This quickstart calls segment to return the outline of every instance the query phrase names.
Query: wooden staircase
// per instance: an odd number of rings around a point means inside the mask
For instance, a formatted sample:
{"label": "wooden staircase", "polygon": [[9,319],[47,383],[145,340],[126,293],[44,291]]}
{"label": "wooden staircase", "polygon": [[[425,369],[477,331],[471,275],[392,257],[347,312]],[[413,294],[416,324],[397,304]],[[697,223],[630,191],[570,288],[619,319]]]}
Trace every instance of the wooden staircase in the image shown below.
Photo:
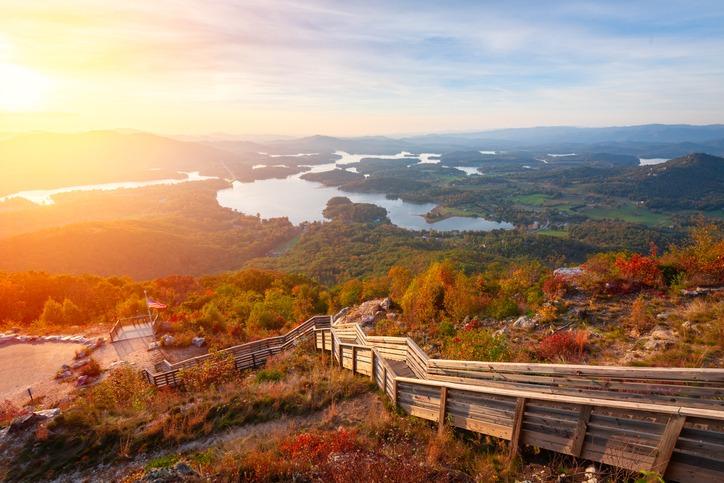
{"label": "wooden staircase", "polygon": [[[672,481],[691,482],[724,482],[724,369],[647,368],[554,364],[500,363],[432,359],[411,339],[402,337],[367,336],[358,324],[334,324],[335,316],[314,316],[285,335],[252,342],[224,350],[233,355],[237,369],[255,368],[264,364],[267,358],[299,343],[302,338],[314,335],[316,349],[329,352],[339,366],[368,377],[400,408],[411,415],[436,422],[441,429],[447,425],[509,440],[512,457],[521,445],[528,445],[633,471],[655,471]],[[179,383],[179,370],[208,361],[208,355],[172,364],[165,360],[158,363],[167,371],[142,371],[147,380],[157,386],[173,386]]]}
{"label": "wooden staircase", "polygon": [[520,445],[524,444],[634,471],[654,471],[673,481],[724,482],[724,369],[602,367],[581,365],[496,363],[430,359],[410,338],[367,336],[356,323],[316,330],[316,348],[329,352],[339,366],[370,377],[396,405],[411,415],[437,422],[441,430],[446,424],[510,441],[511,455],[515,456]]}

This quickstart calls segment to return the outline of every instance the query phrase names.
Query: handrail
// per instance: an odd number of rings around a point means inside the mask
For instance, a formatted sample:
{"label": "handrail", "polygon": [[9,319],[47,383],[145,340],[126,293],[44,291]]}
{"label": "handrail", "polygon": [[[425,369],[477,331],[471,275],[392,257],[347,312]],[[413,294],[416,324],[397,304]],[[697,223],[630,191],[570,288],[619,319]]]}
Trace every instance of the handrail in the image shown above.
{"label": "handrail", "polygon": [[[158,314],[154,314],[156,315],[152,318],[148,315],[141,315],[122,318],[117,319],[115,323],[109,332],[109,338],[112,343],[116,340],[115,338],[123,327],[125,327],[124,322],[130,321],[134,321],[140,319],[148,319],[148,323],[152,326],[154,333],[156,332],[156,324],[159,319]],[[139,325],[134,322],[132,322],[132,325]]]}
{"label": "handrail", "polygon": [[[724,369],[706,369],[604,367],[558,364],[494,363],[432,359],[409,337],[366,336],[358,324],[334,324],[328,329],[315,330],[315,347],[332,351],[332,360],[354,372],[368,375],[396,405],[414,416],[437,422],[441,431],[446,424],[509,440],[511,458],[516,455],[521,443],[634,471],[654,471],[674,481],[724,481],[724,455],[721,450],[721,442],[724,438],[724,410],[719,403],[724,387]],[[682,403],[672,396],[666,403],[652,400],[632,400],[631,388],[625,385],[635,386],[670,387],[676,391],[683,390],[690,396],[705,395],[711,398],[707,407],[690,407],[691,397],[682,397]],[[589,391],[593,395],[570,394],[572,389],[555,385],[556,378],[566,381],[593,381],[595,387]],[[400,356],[416,378],[396,373],[388,356],[402,364]],[[496,375],[494,380],[470,378],[469,372]],[[541,386],[532,390],[520,381],[527,376]],[[444,376],[444,368],[460,376]],[[331,347],[325,342],[330,333]],[[466,377],[476,383],[465,383]],[[608,391],[595,392],[600,387]]]}
{"label": "handrail", "polygon": [[[227,353],[234,357],[237,369],[243,369],[257,367],[261,361],[266,360],[266,356],[285,350],[292,345],[318,328],[330,328],[330,316],[315,315],[290,330],[286,334],[261,339],[230,347],[211,354],[207,354],[183,360],[176,363],[170,363],[165,358],[163,362],[169,370],[156,373],[144,369],[144,377],[155,385],[177,385],[177,373],[183,369],[196,366],[215,355]],[[251,357],[251,365],[246,360],[240,365],[239,360]]]}

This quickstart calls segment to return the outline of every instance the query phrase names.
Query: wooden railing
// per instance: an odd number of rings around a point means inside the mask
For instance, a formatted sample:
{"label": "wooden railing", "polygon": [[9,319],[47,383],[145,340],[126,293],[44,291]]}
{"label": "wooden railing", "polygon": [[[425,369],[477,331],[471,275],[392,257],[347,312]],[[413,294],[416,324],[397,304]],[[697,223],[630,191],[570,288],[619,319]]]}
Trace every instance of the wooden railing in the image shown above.
{"label": "wooden railing", "polygon": [[512,456],[524,444],[634,471],[655,471],[674,481],[724,481],[724,369],[706,369],[603,367],[581,365],[494,363],[430,359],[410,338],[366,336],[357,324],[338,325],[315,331],[315,347],[330,352],[337,363],[353,372],[369,376],[396,405],[412,415],[437,422],[441,429],[445,424],[509,440]]}
{"label": "wooden railing", "polygon": [[158,321],[158,314],[153,318],[147,315],[136,316],[132,317],[118,319],[109,332],[109,338],[111,342],[117,341],[118,333],[124,328],[122,327],[145,325],[151,324],[155,334]]}
{"label": "wooden railing", "polygon": [[162,362],[169,370],[155,373],[144,369],[142,373],[148,382],[159,387],[168,386],[177,386],[181,381],[179,375],[181,370],[196,366],[219,354],[230,354],[234,359],[235,367],[239,370],[255,368],[263,366],[268,358],[296,345],[305,336],[313,334],[315,329],[329,328],[331,323],[331,316],[314,316],[283,335],[259,340],[227,348],[217,352],[188,359],[175,363],[171,363],[166,360]]}

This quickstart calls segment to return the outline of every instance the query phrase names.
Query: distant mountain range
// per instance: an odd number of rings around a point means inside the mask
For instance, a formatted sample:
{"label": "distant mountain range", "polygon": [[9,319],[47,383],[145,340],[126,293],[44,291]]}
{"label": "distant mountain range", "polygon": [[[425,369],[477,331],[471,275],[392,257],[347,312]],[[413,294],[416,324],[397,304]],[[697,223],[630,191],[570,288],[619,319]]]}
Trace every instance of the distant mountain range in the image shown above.
{"label": "distant mountain range", "polygon": [[[383,136],[347,137],[316,136],[260,142],[232,139],[226,136],[201,137],[192,142],[129,130],[93,131],[78,133],[42,133],[10,134],[0,137],[0,196],[21,190],[51,188],[80,184],[178,177],[177,171],[200,171],[204,174],[239,179],[251,179],[258,174],[251,167],[256,164],[286,164],[291,168],[298,164],[317,164],[333,161],[332,152],[339,150],[361,154],[393,154],[401,151],[442,153],[444,159],[457,159],[459,163],[481,161],[481,157],[504,161],[505,157],[516,160],[536,160],[547,157],[561,164],[564,159],[549,156],[558,153],[576,153],[576,157],[564,158],[569,163],[593,161],[603,157],[608,165],[633,165],[638,158],[674,158],[697,152],[724,156],[724,125],[695,126],[689,125],[645,125],[639,126],[600,128],[548,127],[497,130],[458,134],[435,134],[397,139]],[[318,153],[315,157],[271,158],[261,153],[284,155],[303,153]],[[505,151],[504,155],[481,155],[479,151]]]}

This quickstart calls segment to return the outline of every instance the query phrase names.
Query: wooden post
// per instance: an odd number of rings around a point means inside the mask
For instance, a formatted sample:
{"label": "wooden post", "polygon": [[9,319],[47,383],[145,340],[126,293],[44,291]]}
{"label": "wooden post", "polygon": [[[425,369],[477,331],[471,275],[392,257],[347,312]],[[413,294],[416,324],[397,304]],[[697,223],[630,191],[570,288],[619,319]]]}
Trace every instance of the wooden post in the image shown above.
{"label": "wooden post", "polygon": [[343,344],[341,343],[338,344],[339,348],[339,362],[340,368],[344,368],[343,361]]}
{"label": "wooden post", "polygon": [[442,386],[440,389],[440,403],[438,421],[438,432],[442,433],[444,429],[445,417],[447,398],[448,387]]}
{"label": "wooden post", "polygon": [[352,369],[353,375],[356,374],[357,364],[356,355],[357,357],[357,348],[356,346],[352,346]]}
{"label": "wooden post", "polygon": [[376,379],[375,375],[376,371],[375,364],[375,351],[372,349],[370,349],[371,369],[371,374],[370,374],[372,382],[376,383]]}
{"label": "wooden post", "polygon": [[510,459],[511,461],[517,456],[519,448],[519,442],[523,419],[526,399],[521,397],[517,398],[514,416],[513,419],[513,424],[511,436],[510,451]]}
{"label": "wooden post", "polygon": [[665,473],[667,468],[672,454],[681,431],[685,425],[686,416],[674,415],[669,418],[657,447],[654,460],[652,464],[652,470],[658,472],[662,477]]}
{"label": "wooden post", "polygon": [[251,353],[252,359],[252,368],[256,368],[256,362],[254,352]]}
{"label": "wooden post", "polygon": [[395,407],[397,407],[398,395],[398,386],[396,378],[394,378],[393,381],[393,402]]}
{"label": "wooden post", "polygon": [[572,456],[579,457],[581,453],[587,429],[588,424],[592,410],[592,406],[584,405],[580,407],[580,411],[576,427],[570,446],[570,453]]}
{"label": "wooden post", "polygon": [[385,366],[383,366],[383,376],[382,385],[383,393],[387,394],[387,388],[386,384],[387,382],[387,367]]}

